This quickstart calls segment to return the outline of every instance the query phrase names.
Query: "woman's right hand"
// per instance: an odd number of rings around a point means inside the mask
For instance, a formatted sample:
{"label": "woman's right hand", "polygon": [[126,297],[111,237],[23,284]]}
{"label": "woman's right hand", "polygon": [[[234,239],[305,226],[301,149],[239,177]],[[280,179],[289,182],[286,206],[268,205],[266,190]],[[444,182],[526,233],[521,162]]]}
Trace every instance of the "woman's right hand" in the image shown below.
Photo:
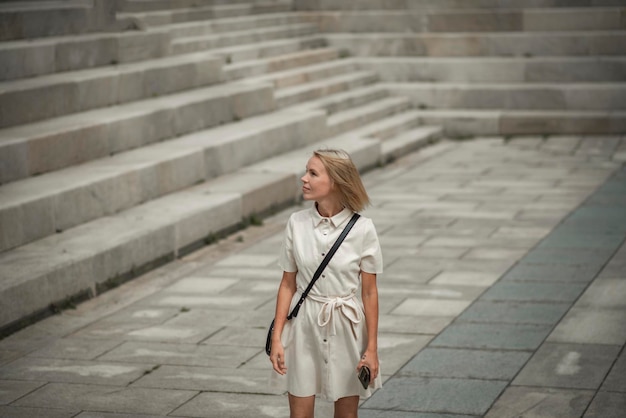
{"label": "woman's right hand", "polygon": [[272,341],[272,344],[270,356],[270,361],[272,362],[273,368],[276,372],[282,375],[286,374],[287,368],[285,362],[284,348],[281,341],[279,339]]}

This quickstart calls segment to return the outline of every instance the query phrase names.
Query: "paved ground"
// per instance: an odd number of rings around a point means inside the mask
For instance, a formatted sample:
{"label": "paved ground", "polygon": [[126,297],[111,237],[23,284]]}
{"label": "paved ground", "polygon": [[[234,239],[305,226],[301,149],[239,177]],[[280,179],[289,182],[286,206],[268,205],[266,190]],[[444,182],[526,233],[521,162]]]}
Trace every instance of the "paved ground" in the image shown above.
{"label": "paved ground", "polygon": [[[379,281],[381,309],[379,346],[386,385],[361,407],[360,418],[575,417],[622,418],[626,409],[626,190],[626,138],[525,138],[509,141],[491,139],[441,143],[365,175],[374,205],[366,214],[375,220],[383,246],[386,268]],[[248,417],[288,417],[286,398],[268,393],[266,385],[270,365],[263,351],[265,328],[273,315],[275,291],[281,276],[275,261],[286,218],[295,207],[218,243],[0,341],[0,416],[13,418]],[[319,401],[316,417],[332,417],[331,405]]]}

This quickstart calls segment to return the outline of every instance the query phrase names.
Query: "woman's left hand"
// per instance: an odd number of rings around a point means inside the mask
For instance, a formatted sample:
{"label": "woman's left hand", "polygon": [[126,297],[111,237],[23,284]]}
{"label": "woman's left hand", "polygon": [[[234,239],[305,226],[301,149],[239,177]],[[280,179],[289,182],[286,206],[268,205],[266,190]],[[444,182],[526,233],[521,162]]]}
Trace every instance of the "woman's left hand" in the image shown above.
{"label": "woman's left hand", "polygon": [[370,383],[374,381],[378,375],[379,371],[379,365],[378,354],[376,350],[366,350],[358,364],[356,369],[357,373],[364,365],[370,368],[371,376]]}

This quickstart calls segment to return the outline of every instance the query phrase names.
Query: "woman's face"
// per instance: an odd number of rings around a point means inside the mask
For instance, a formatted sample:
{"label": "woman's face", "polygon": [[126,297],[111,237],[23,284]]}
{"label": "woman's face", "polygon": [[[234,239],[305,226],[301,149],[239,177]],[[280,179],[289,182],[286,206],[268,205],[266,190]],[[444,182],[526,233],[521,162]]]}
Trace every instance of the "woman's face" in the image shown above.
{"label": "woman's face", "polygon": [[303,198],[306,200],[313,200],[318,202],[331,196],[333,184],[321,160],[317,156],[313,156],[309,160],[306,167],[306,171],[304,175],[301,179],[303,183],[302,189],[303,193]]}

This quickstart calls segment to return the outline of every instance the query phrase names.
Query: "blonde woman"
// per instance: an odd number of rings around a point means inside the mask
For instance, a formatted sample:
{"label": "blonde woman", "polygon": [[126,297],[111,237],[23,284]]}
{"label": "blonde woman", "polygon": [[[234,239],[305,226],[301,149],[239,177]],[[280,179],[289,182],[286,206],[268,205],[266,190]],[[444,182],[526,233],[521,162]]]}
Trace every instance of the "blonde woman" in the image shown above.
{"label": "blonde woman", "polygon": [[[370,397],[372,389],[381,387],[377,346],[378,318],[378,295],[376,278],[382,271],[382,256],[375,228],[370,218],[360,217],[324,270],[300,308],[298,316],[287,322],[287,317],[309,283],[315,271],[354,213],[359,212],[370,202],[357,169],[347,153],[339,150],[318,150],[313,153],[306,166],[306,172],[301,179],[304,200],[315,201],[311,208],[292,214],[288,222],[279,260],[283,273],[277,296],[274,330],[270,358],[274,371],[273,384],[289,394],[290,418],[314,418],[315,394],[334,403],[335,418],[357,418],[359,399]],[[371,370],[370,386],[365,390],[356,375],[363,365]],[[356,296],[361,286],[361,302]]]}

